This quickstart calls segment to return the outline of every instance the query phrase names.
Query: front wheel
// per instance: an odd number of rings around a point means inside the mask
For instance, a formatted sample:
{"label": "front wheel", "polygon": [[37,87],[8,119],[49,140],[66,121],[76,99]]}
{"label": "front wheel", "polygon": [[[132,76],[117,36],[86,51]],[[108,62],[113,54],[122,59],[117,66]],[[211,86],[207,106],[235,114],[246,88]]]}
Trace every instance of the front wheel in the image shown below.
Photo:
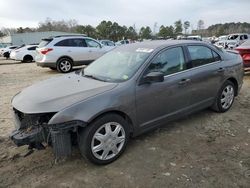
{"label": "front wheel", "polygon": [[215,102],[211,109],[213,109],[218,112],[224,112],[228,111],[231,107],[234,101],[236,91],[235,90],[235,86],[231,81],[227,80],[222,86],[218,94]]}
{"label": "front wheel", "polygon": [[127,144],[129,138],[128,123],[120,116],[116,114],[107,114],[97,119],[89,125],[84,129],[80,131],[78,139],[79,147],[81,154],[85,157],[90,161],[96,164],[103,165],[110,163],[116,160],[124,151]]}
{"label": "front wheel", "polygon": [[49,67],[50,69],[54,71],[57,70],[57,69],[53,67]]}

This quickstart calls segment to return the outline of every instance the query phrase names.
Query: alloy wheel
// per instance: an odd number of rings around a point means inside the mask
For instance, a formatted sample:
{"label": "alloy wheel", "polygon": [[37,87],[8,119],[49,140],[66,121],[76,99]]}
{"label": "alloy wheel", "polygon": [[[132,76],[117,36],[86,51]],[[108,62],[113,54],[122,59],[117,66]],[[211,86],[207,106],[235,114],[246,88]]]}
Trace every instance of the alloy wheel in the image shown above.
{"label": "alloy wheel", "polygon": [[100,127],[95,133],[92,139],[91,146],[91,150],[93,154],[97,159],[102,160],[108,160],[115,157],[122,149],[125,142],[126,137],[124,128],[118,123],[116,122],[108,122]]}
{"label": "alloy wheel", "polygon": [[66,72],[70,71],[71,67],[71,63],[67,60],[64,60],[60,62],[59,67],[60,65],[60,69],[62,72]]}
{"label": "alloy wheel", "polygon": [[221,100],[220,98],[222,108],[225,109],[231,108],[229,107],[232,105],[234,98],[234,87],[231,85],[227,85],[224,89],[221,95]]}

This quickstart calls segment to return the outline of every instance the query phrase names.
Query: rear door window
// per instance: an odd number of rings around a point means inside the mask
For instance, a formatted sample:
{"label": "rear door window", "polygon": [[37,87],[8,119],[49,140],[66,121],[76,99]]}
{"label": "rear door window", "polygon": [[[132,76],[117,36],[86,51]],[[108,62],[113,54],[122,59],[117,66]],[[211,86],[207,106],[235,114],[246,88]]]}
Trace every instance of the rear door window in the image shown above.
{"label": "rear door window", "polygon": [[87,46],[84,40],[85,39],[66,39],[64,40],[63,40],[55,44],[55,46],[68,47],[85,47]]}
{"label": "rear door window", "polygon": [[71,44],[70,40],[72,39],[67,39],[60,41],[53,46],[67,47],[70,46],[70,42]]}
{"label": "rear door window", "polygon": [[196,67],[204,65],[217,61],[219,58],[220,60],[220,56],[214,52],[209,48],[204,46],[189,46],[187,47],[190,55],[191,61],[193,67]]}

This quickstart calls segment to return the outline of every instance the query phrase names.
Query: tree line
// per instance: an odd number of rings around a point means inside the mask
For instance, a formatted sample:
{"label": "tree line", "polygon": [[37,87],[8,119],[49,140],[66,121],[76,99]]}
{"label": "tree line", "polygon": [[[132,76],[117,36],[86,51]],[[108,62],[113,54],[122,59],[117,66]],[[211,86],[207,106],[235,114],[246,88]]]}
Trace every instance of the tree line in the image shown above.
{"label": "tree line", "polygon": [[72,19],[65,21],[66,20],[56,21],[48,18],[44,21],[39,23],[37,28],[22,27],[16,28],[2,28],[0,32],[0,37],[14,33],[36,32],[49,31],[58,31],[76,33],[85,34],[90,37],[98,39],[109,39],[115,41],[126,39],[136,40],[141,39],[148,39],[161,38],[165,39],[170,38],[175,38],[179,35],[185,35],[189,34],[205,36],[218,36],[238,32],[243,32],[250,33],[250,23],[232,23],[210,25],[206,30],[204,25],[205,25],[203,20],[199,20],[196,25],[194,30],[193,25],[190,30],[191,25],[192,24],[188,21],[177,20],[173,25],[161,25],[158,32],[153,33],[149,26],[144,26],[138,29],[134,26],[136,25],[130,26],[120,25],[116,22],[106,21],[105,20],[100,23],[95,27],[90,25],[79,25],[76,20]]}
{"label": "tree line", "polygon": [[193,30],[192,34],[198,34],[204,37],[214,36],[229,35],[227,34],[238,33],[250,33],[250,23],[242,22],[244,23],[237,22],[239,23],[232,22],[231,23],[219,24],[212,25],[210,26],[206,29],[203,28],[199,30]]}
{"label": "tree line", "polygon": [[135,25],[131,26],[127,26],[118,24],[117,22],[107,21],[104,20],[95,27],[90,25],[79,25],[76,20],[72,20],[64,21],[66,20],[56,21],[48,18],[44,21],[39,23],[37,28],[21,27],[15,29],[13,28],[2,28],[0,33],[0,37],[6,35],[16,33],[34,32],[51,31],[58,31],[85,34],[90,37],[98,39],[109,39],[115,41],[126,39],[136,40],[141,39],[150,39],[158,37],[165,38],[174,37],[178,34],[182,34],[182,25],[181,20],[175,22],[175,25],[170,27],[166,26],[161,26],[158,33],[153,33],[149,26],[142,26],[138,31]]}

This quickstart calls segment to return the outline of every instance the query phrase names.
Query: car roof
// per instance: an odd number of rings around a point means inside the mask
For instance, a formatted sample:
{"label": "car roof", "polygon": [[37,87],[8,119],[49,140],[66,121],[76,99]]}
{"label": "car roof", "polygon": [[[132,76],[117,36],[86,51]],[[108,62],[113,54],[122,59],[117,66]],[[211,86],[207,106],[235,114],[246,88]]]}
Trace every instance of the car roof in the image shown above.
{"label": "car roof", "polygon": [[106,39],[101,40],[99,41],[104,41],[113,42],[113,41]]}
{"label": "car roof", "polygon": [[43,38],[42,41],[59,41],[67,39],[73,39],[77,38],[88,39],[98,41],[94,39],[93,38],[81,35],[73,35],[71,36],[63,36],[57,37]]}
{"label": "car roof", "polygon": [[37,45],[33,45],[29,44],[29,45],[22,46],[25,47],[30,47],[39,46]]}
{"label": "car roof", "polygon": [[64,39],[70,38],[68,39],[75,38],[91,38],[86,36],[86,35],[77,34],[79,35],[75,34],[77,35],[65,35],[51,36],[46,38],[42,38],[41,40],[46,41],[51,41],[55,39],[59,40]]}
{"label": "car roof", "polygon": [[124,45],[117,47],[120,49],[130,49],[145,48],[154,50],[154,49],[167,47],[170,46],[182,44],[206,44],[207,46],[207,43],[201,41],[185,40],[154,40],[152,41],[147,41],[143,42],[135,43]]}

